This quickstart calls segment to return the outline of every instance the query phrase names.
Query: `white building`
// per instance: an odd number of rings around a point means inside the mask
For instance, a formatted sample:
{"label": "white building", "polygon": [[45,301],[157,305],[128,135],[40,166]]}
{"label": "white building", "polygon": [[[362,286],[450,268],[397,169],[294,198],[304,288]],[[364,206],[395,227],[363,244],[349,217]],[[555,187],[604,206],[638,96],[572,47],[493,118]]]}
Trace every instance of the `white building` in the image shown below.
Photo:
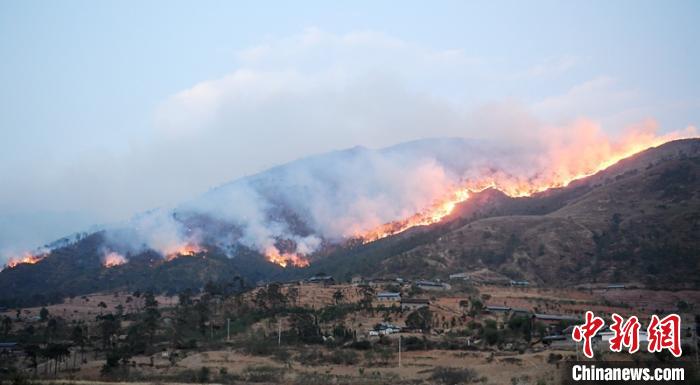
{"label": "white building", "polygon": [[377,299],[378,301],[387,302],[391,302],[400,301],[401,297],[400,293],[394,292],[381,292],[377,294]]}

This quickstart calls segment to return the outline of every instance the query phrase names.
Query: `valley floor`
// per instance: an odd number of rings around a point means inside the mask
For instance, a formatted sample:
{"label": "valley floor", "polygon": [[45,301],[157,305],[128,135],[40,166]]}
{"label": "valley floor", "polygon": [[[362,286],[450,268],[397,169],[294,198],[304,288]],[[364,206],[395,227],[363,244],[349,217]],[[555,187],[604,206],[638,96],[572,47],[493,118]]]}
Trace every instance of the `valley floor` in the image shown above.
{"label": "valley floor", "polygon": [[[429,333],[408,330],[379,337],[368,332],[382,323],[393,324],[405,328],[413,311],[400,311],[400,304],[373,300],[368,308],[357,307],[328,321],[320,321],[327,310],[359,305],[368,293],[367,288],[349,284],[323,285],[297,283],[280,285],[279,292],[286,295],[296,289],[295,307],[280,313],[256,319],[231,335],[230,341],[226,342],[227,320],[243,304],[258,303],[269,288],[257,288],[238,297],[207,302],[209,317],[204,330],[188,330],[199,340],[192,348],[175,348],[167,341],[181,310],[177,297],[156,296],[161,315],[158,344],[147,348],[151,353],[134,355],[106,376],[104,370],[108,352],[95,342],[82,354],[73,346],[68,356],[57,363],[41,358],[35,371],[24,357],[17,360],[28,377],[36,372],[41,383],[101,384],[105,383],[166,384],[201,382],[235,384],[259,383],[266,384],[422,384],[451,383],[449,377],[488,384],[560,384],[565,361],[577,360],[575,346],[566,340],[544,345],[541,337],[562,332],[558,323],[542,324],[539,332],[532,330],[526,342],[512,324],[513,310],[575,318],[590,310],[605,318],[614,312],[625,316],[637,315],[643,323],[654,312],[678,312],[682,306],[685,328],[694,324],[693,315],[700,304],[700,291],[663,291],[640,288],[607,289],[603,288],[547,288],[486,285],[464,287],[457,282],[449,291],[417,292],[408,287],[397,286],[404,296],[427,299],[432,320]],[[101,325],[97,320],[122,308],[121,331],[114,335],[115,340],[124,341],[130,325],[135,325],[146,306],[142,298],[136,299],[131,293],[102,293],[67,300],[63,303],[45,307],[51,317],[59,317],[64,325],[87,325],[88,338],[98,342]],[[312,344],[283,340],[281,332],[296,334],[295,309],[304,309],[315,316],[324,339],[338,324],[355,333],[353,341],[368,341],[365,347],[348,342],[341,344]],[[30,326],[38,331],[47,323],[40,319],[41,307],[23,309],[11,329],[19,335]],[[628,361],[633,359],[655,361],[655,357],[647,353],[615,354],[599,346],[596,359]],[[387,283],[371,289],[373,294],[396,288],[396,283]],[[498,337],[489,343],[483,331],[490,323]],[[398,351],[399,335],[404,344],[401,352],[400,367]],[[16,318],[15,310],[0,315]],[[508,312],[493,311],[488,308],[509,308]]]}

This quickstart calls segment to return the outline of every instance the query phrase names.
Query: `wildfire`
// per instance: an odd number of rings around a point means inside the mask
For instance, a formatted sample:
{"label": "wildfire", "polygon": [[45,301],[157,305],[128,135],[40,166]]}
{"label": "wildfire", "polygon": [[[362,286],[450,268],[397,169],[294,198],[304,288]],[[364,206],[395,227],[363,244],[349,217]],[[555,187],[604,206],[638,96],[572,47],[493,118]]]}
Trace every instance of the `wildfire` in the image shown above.
{"label": "wildfire", "polygon": [[433,224],[438,222],[450,214],[458,204],[467,200],[471,193],[478,192],[486,188],[476,189],[465,188],[454,191],[450,197],[436,203],[430,208],[420,213],[415,214],[406,219],[385,224],[362,234],[357,234],[356,237],[362,239],[363,243],[367,243],[392,235],[400,233],[416,226],[423,226]]}
{"label": "wildfire", "polygon": [[[459,204],[465,202],[475,193],[491,188],[498,190],[510,197],[526,197],[549,189],[565,187],[573,181],[593,175],[627,158],[647,149],[678,139],[697,137],[697,131],[694,127],[660,136],[655,134],[656,124],[650,120],[614,139],[609,137],[597,124],[582,119],[572,126],[565,129],[553,130],[545,129],[536,136],[542,139],[533,143],[531,150],[537,149],[537,152],[525,152],[503,161],[484,160],[483,167],[477,165],[458,183],[447,189],[448,193],[423,210],[405,218],[373,227],[358,226],[358,230],[352,230],[347,235],[366,243],[403,232],[413,227],[435,224],[441,221],[451,214]],[[264,254],[269,261],[284,267],[290,266],[305,267],[310,264],[304,254],[288,252],[281,253],[277,247],[271,246],[266,249]]]}
{"label": "wildfire", "polygon": [[195,243],[189,242],[184,244],[176,245],[167,248],[162,252],[168,262],[179,257],[184,256],[194,256],[199,253],[205,252],[207,250]]}
{"label": "wildfire", "polygon": [[125,264],[127,262],[126,258],[122,255],[116,252],[110,252],[106,254],[105,254],[103,258],[103,266],[107,268],[110,268]]}
{"label": "wildfire", "polygon": [[290,265],[297,267],[305,267],[309,266],[309,261],[299,254],[295,253],[280,253],[278,249],[273,246],[271,246],[265,249],[265,256],[267,260],[271,262],[279,265],[282,267],[286,267]]}
{"label": "wildfire", "polygon": [[696,136],[696,129],[690,128],[685,132],[676,132],[662,136],[656,136],[651,129],[638,132],[630,132],[620,141],[613,143],[594,125],[584,122],[579,127],[575,127],[575,139],[568,142],[553,144],[540,160],[545,166],[543,171],[529,177],[520,177],[502,172],[491,171],[478,178],[466,181],[446,197],[438,201],[429,208],[406,219],[385,224],[356,236],[366,243],[405,231],[413,227],[437,223],[453,212],[457,205],[469,199],[471,194],[490,188],[496,189],[511,197],[524,197],[553,188],[565,187],[576,180],[593,175],[613,165],[622,160],[649,148],[657,146],[672,140]]}
{"label": "wildfire", "polygon": [[7,263],[7,268],[13,268],[21,264],[35,264],[44,259],[46,255],[33,255],[29,253],[25,253],[22,257],[10,258]]}

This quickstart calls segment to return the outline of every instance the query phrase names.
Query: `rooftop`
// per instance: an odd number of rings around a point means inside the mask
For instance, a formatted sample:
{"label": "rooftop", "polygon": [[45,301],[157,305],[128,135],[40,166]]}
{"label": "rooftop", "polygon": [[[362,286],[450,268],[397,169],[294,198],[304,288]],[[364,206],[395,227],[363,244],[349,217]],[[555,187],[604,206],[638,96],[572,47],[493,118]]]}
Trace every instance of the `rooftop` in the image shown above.
{"label": "rooftop", "polygon": [[576,321],[580,320],[580,317],[574,316],[559,315],[539,314],[535,314],[535,318],[545,320],[561,320]]}
{"label": "rooftop", "polygon": [[328,275],[324,276],[313,276],[307,279],[308,281],[312,281],[329,280],[333,280],[333,277]]}
{"label": "rooftop", "polygon": [[493,306],[487,305],[486,308],[487,310],[496,311],[507,311],[511,310],[511,308],[506,306]]}

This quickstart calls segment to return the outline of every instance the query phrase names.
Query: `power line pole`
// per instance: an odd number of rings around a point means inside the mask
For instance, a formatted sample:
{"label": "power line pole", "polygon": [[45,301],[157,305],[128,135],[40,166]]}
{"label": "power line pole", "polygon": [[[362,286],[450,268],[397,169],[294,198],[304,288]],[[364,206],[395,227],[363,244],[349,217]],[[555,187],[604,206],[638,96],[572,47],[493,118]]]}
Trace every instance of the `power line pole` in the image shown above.
{"label": "power line pole", "polygon": [[278,346],[282,345],[281,344],[281,321],[282,320],[278,319]]}
{"label": "power line pole", "polygon": [[576,344],[576,351],[577,361],[580,361],[580,350],[579,341],[577,341]]}
{"label": "power line pole", "polygon": [[403,336],[399,335],[398,346],[398,365],[400,369],[402,365],[401,360],[401,343],[402,337]]}
{"label": "power line pole", "polygon": [[230,340],[230,318],[227,318],[227,342],[231,341]]}

